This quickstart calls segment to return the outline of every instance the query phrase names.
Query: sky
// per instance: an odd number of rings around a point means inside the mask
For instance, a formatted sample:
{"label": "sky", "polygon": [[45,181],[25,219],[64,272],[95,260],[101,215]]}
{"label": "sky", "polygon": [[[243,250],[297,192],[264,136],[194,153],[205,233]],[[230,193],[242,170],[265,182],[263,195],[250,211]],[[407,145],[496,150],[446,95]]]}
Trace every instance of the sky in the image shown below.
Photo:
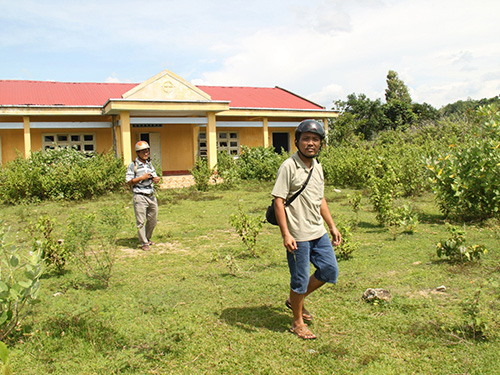
{"label": "sky", "polygon": [[331,109],[336,100],[345,100],[350,93],[364,94],[372,100],[385,98],[386,78],[389,70],[395,70],[408,87],[414,102],[430,104],[437,108],[459,100],[491,98],[500,94],[500,0],[181,0],[0,0],[0,79],[76,82],[115,82],[140,83],[166,69],[196,85],[281,87]]}

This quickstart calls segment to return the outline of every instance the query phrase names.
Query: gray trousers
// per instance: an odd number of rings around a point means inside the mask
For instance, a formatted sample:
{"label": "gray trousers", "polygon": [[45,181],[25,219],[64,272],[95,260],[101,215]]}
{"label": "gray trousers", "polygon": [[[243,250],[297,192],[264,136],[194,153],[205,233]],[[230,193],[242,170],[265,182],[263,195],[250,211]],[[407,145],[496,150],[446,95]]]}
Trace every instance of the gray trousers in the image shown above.
{"label": "gray trousers", "polygon": [[147,196],[139,194],[134,194],[133,198],[134,208],[139,239],[142,245],[148,244],[151,238],[157,223],[157,219],[158,207],[156,198],[154,195],[150,196]]}

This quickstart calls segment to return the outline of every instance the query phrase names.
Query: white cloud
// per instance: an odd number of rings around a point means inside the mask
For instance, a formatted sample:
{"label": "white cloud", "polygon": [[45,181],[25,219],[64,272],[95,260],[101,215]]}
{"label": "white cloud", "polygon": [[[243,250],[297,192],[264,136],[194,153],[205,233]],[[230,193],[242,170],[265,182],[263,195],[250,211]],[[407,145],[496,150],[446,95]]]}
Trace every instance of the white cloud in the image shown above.
{"label": "white cloud", "polygon": [[58,1],[0,0],[0,46],[2,79],[23,78],[29,72],[29,79],[88,80],[99,81],[101,76],[109,82],[140,82],[167,68],[198,84],[224,85],[281,86],[328,107],[334,100],[343,99],[352,92],[363,93],[372,99],[383,98],[387,72],[394,69],[409,87],[414,101],[427,102],[438,107],[451,101],[494,96],[499,93],[500,25],[497,20],[500,4],[497,0],[304,0],[256,0],[252,2],[235,0],[230,7],[224,0],[147,1],[121,0],[66,2],[63,8]]}

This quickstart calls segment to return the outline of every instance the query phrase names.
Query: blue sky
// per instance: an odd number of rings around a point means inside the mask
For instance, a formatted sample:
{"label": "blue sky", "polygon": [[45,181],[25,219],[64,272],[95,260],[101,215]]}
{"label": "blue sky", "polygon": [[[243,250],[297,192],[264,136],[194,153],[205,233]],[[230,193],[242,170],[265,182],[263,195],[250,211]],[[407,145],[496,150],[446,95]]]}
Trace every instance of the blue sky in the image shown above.
{"label": "blue sky", "polygon": [[437,108],[458,100],[489,98],[500,94],[500,0],[228,0],[80,0],[0,0],[0,79],[47,80],[81,82],[141,82],[167,69],[198,85],[216,85],[282,87],[330,108],[334,100],[343,99],[350,93],[363,93],[372,99],[383,98],[388,70],[395,70],[408,86],[414,102],[428,102]]}

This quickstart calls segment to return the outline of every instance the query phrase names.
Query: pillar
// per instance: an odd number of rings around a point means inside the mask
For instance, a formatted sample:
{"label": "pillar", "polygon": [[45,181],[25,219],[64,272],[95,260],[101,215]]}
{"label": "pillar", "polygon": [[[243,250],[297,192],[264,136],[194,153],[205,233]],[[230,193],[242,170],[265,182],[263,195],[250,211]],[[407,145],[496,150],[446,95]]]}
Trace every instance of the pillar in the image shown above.
{"label": "pillar", "polygon": [[31,141],[30,124],[30,120],[28,116],[23,116],[24,132],[24,152],[25,158],[29,158],[31,155]]}
{"label": "pillar", "polygon": [[216,125],[216,118],[215,113],[211,112],[207,113],[208,120],[206,134],[207,140],[207,156],[209,168],[214,168],[217,163],[217,148]]}
{"label": "pillar", "polygon": [[131,136],[130,115],[131,114],[127,111],[120,113],[121,131],[122,145],[122,149],[124,161],[124,164],[127,165],[132,162]]}
{"label": "pillar", "polygon": [[268,147],[269,145],[269,133],[268,122],[268,118],[263,118],[263,145],[264,147]]}

